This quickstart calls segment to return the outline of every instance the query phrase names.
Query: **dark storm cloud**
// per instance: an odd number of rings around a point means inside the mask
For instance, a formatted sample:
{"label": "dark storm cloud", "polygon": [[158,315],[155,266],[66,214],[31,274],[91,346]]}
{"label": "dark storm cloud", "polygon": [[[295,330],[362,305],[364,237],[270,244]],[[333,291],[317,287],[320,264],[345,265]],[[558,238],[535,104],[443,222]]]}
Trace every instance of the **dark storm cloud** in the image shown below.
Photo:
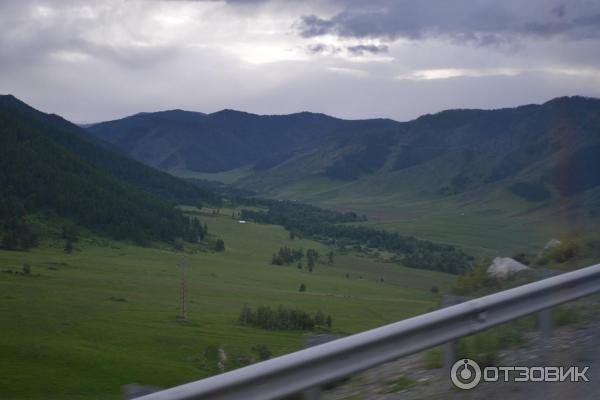
{"label": "dark storm cloud", "polygon": [[350,56],[361,56],[370,54],[374,55],[375,54],[387,53],[390,48],[386,45],[360,44],[342,47],[340,46],[329,45],[321,43],[316,44],[308,45],[306,48],[310,54],[333,55],[341,53],[345,49]]}
{"label": "dark storm cloud", "polygon": [[331,52],[332,49],[337,49],[336,47],[325,45],[327,44],[318,43],[316,44],[307,46],[307,49],[309,53],[314,54],[322,54]]}
{"label": "dark storm cloud", "polygon": [[387,45],[355,45],[353,46],[347,46],[346,48],[351,54],[356,55],[361,55],[370,53],[371,54],[385,53],[389,50]]}
{"label": "dark storm cloud", "polygon": [[409,0],[376,0],[369,2],[351,1],[337,2],[342,10],[330,18],[322,18],[316,15],[303,15],[295,26],[301,36],[307,38],[316,37],[329,34],[347,38],[377,38],[391,41],[402,38],[415,40],[430,37],[446,37],[456,42],[463,42],[485,45],[502,43],[528,36],[544,38],[562,36],[568,39],[600,38],[600,2],[576,1],[565,3],[543,0],[526,1],[514,0],[510,1],[436,0],[413,1]]}
{"label": "dark storm cloud", "polygon": [[[98,0],[90,3],[77,0],[0,0],[0,93],[12,93],[36,107],[81,122],[112,119],[142,111],[178,108],[208,112],[231,108],[269,114],[311,110],[349,118],[386,117],[405,120],[426,112],[458,107],[501,107],[547,100],[551,97],[574,94],[600,97],[600,33],[600,1],[561,1],[555,0],[428,0],[400,1],[382,0],[218,0]],[[417,40],[408,43],[400,38]]]}
{"label": "dark storm cloud", "polygon": [[332,55],[341,53],[345,49],[350,56],[361,56],[369,54],[375,54],[388,53],[389,47],[384,44],[379,45],[371,44],[360,44],[342,47],[340,46],[335,46],[322,43],[317,43],[306,46],[308,53],[313,54]]}

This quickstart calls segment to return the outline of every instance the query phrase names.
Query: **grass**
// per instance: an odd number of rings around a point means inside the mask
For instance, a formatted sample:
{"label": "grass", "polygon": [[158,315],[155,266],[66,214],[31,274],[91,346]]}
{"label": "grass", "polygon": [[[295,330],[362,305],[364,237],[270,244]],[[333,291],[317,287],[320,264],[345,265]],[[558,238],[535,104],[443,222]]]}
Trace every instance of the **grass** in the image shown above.
{"label": "grass", "polygon": [[426,369],[438,369],[443,367],[443,347],[436,347],[423,352],[423,367]]}
{"label": "grass", "polygon": [[172,175],[182,178],[192,178],[206,180],[215,181],[227,184],[231,184],[247,176],[251,175],[253,171],[251,166],[245,166],[232,170],[214,173],[197,172],[183,169],[179,169],[170,171]]}
{"label": "grass", "polygon": [[516,215],[523,210],[522,205],[504,199],[468,201],[455,197],[441,199],[425,198],[419,199],[410,198],[374,199],[366,204],[358,197],[342,207],[366,213],[369,218],[367,225],[414,236],[440,243],[444,243],[460,247],[479,258],[499,256],[509,256],[519,251],[538,252],[549,239],[561,236],[561,228],[549,224],[550,221],[534,214]]}
{"label": "grass", "polygon": [[312,177],[268,187],[265,194],[275,198],[295,200],[329,208],[366,214],[369,219],[368,225],[382,228],[438,242],[458,246],[477,257],[509,256],[517,252],[525,251],[538,252],[551,238],[559,238],[574,232],[588,235],[596,230],[597,221],[586,217],[570,215],[573,210],[584,210],[578,206],[584,199],[575,198],[554,200],[548,204],[527,202],[506,190],[503,185],[489,185],[479,190],[443,197],[435,194],[432,186],[425,180],[421,181],[408,175],[401,178],[391,175],[387,177],[365,177],[356,181],[345,182],[332,180],[322,177]]}
{"label": "grass", "polygon": [[[249,223],[241,224],[231,218],[231,210],[221,210],[221,215],[201,214],[212,235],[225,239],[226,252],[216,253],[198,246],[187,249],[185,256],[164,246],[144,248],[88,236],[81,239],[72,254],[64,254],[62,241],[48,241],[28,252],[0,251],[0,270],[22,271],[24,263],[30,264],[31,274],[0,273],[0,385],[3,399],[121,399],[121,386],[131,383],[168,387],[218,373],[215,349],[222,348],[227,354],[226,371],[243,365],[259,345],[266,345],[274,357],[299,349],[303,346],[303,332],[266,331],[237,325],[236,320],[242,305],[288,305],[313,313],[320,310],[333,316],[333,334],[346,335],[386,324],[428,311],[435,307],[436,297],[428,291],[433,283],[445,291],[451,284],[454,277],[440,273],[410,269],[350,253],[336,256],[334,265],[318,264],[313,273],[290,266],[269,265],[271,254],[281,246],[316,248],[324,255],[327,249],[321,244],[307,240],[291,240],[282,227]],[[181,270],[178,266],[185,258],[187,266],[188,322],[177,321]],[[298,292],[299,283],[306,283],[307,292]]]}
{"label": "grass", "polygon": [[417,383],[417,381],[409,377],[404,376],[400,376],[399,378],[386,382],[389,385],[385,393],[396,393],[414,387]]}

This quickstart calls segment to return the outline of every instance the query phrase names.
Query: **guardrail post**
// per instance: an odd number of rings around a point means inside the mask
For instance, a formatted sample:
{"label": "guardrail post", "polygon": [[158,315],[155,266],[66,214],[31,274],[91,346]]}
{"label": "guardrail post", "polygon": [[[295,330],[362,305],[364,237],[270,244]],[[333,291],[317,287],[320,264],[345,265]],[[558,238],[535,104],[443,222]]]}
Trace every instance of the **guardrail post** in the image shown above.
{"label": "guardrail post", "polygon": [[314,387],[309,389],[308,389],[303,392],[303,396],[304,400],[320,400],[321,398],[321,388],[319,387]]}
{"label": "guardrail post", "polygon": [[454,341],[446,342],[443,347],[444,359],[444,369],[450,370],[456,361],[457,357],[457,342],[455,339]]}
{"label": "guardrail post", "polygon": [[[538,313],[538,322],[540,337],[540,342],[543,347],[549,347],[550,341],[552,334],[552,308],[546,308]],[[541,275],[541,279],[545,279],[559,274],[557,272],[552,270],[544,269]]]}
{"label": "guardrail post", "polygon": [[[443,353],[444,369],[450,370],[453,365],[457,359],[457,353],[458,341],[454,340],[445,343],[443,347]],[[459,304],[472,299],[472,297],[449,295],[445,295],[442,300],[442,308],[444,308]]]}
{"label": "guardrail post", "polygon": [[547,308],[538,313],[538,321],[540,336],[540,342],[542,347],[549,347],[552,333],[552,308]]}
{"label": "guardrail post", "polygon": [[[308,348],[329,342],[335,340],[339,338],[339,336],[327,334],[322,334],[318,335],[309,335],[305,336],[304,348]],[[320,400],[321,396],[321,387],[313,387],[306,390],[303,393],[304,400]]]}

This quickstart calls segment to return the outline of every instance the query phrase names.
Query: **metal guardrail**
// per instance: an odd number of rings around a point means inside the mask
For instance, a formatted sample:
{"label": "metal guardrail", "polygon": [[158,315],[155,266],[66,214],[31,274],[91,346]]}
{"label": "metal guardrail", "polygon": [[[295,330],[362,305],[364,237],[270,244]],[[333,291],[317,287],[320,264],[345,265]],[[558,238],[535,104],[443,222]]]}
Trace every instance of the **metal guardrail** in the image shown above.
{"label": "metal guardrail", "polygon": [[494,326],[521,317],[600,291],[600,264],[559,275],[418,316],[286,355],[219,375],[172,388],[138,398],[136,400],[264,400],[277,399],[351,375],[369,368]]}

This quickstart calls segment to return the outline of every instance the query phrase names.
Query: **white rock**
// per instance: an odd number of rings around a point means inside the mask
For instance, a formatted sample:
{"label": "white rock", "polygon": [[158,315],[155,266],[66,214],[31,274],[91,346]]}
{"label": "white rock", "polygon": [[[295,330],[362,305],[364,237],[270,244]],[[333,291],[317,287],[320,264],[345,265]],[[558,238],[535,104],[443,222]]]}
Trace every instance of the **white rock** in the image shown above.
{"label": "white rock", "polygon": [[498,278],[505,278],[523,270],[530,269],[527,266],[509,257],[496,257],[492,263],[489,267],[487,271],[489,275]]}

